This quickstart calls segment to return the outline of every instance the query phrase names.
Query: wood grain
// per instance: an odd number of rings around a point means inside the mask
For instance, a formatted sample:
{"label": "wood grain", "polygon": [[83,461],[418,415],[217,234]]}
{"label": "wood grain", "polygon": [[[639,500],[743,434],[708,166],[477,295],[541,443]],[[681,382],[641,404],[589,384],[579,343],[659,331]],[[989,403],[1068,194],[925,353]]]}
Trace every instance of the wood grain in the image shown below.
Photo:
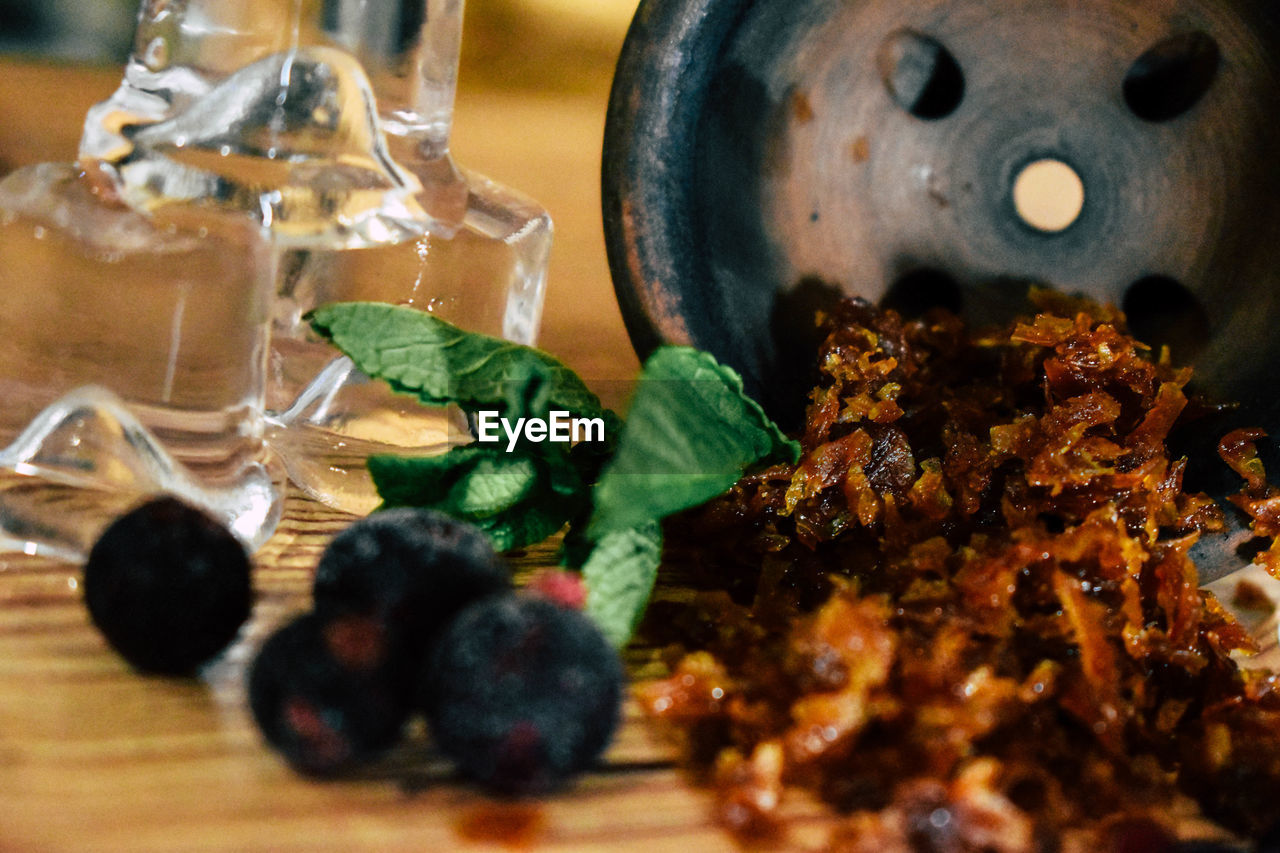
{"label": "wood grain", "polygon": [[[111,651],[88,620],[81,600],[76,567],[20,556],[0,561],[0,850],[476,850],[517,847],[545,850],[733,849],[710,821],[707,796],[688,787],[672,764],[672,752],[639,720],[634,703],[628,704],[624,727],[600,767],[570,791],[535,803],[492,801],[461,783],[420,734],[382,763],[351,779],[322,783],[297,776],[262,744],[245,706],[244,672],[258,645],[275,625],[308,606],[312,567],[327,540],[350,519],[295,494],[289,497],[285,523],[257,556],[255,614],[238,641],[198,679],[176,680],[139,676]],[[524,571],[549,561],[550,545],[516,556],[517,567]]]}
{"label": "wood grain", "polygon": [[[0,851],[342,851],[554,850],[716,851],[736,849],[711,822],[707,795],[686,784],[671,762],[672,752],[643,725],[633,704],[602,768],[569,791],[534,804],[494,802],[460,783],[424,742],[414,743],[357,779],[322,784],[298,777],[262,744],[246,709],[243,682],[246,664],[271,628],[308,605],[311,572],[324,543],[350,519],[294,493],[279,531],[256,556],[257,605],[242,638],[200,680],[174,681],[140,676],[113,654],[87,619],[74,567],[26,558],[0,558]],[[458,162],[537,198],[549,209],[557,225],[541,344],[572,365],[610,405],[623,404],[636,366],[611,290],[599,220],[599,156],[610,67],[567,90],[509,89],[486,83],[468,88],[465,66],[453,140]],[[0,62],[0,171],[38,161],[73,158],[83,111],[115,88],[119,72]],[[822,820],[810,805],[795,803],[797,844]],[[546,548],[519,557],[523,570],[547,561]]]}

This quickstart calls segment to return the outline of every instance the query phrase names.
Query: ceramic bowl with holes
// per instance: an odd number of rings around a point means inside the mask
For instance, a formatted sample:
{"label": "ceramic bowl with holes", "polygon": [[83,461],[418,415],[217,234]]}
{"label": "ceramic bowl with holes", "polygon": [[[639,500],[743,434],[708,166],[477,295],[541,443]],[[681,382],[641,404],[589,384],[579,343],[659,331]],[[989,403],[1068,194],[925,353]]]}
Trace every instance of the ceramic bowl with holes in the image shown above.
{"label": "ceramic bowl with holes", "polygon": [[642,0],[619,61],[606,126],[603,189],[606,242],[618,297],[633,341],[642,355],[662,342],[688,343],[710,351],[742,372],[748,388],[778,416],[798,411],[815,310],[840,295],[855,294],[914,313],[933,305],[949,306],[976,320],[999,319],[1022,309],[1030,282],[1079,293],[1124,307],[1136,332],[1194,362],[1202,382],[1225,397],[1244,399],[1255,420],[1280,428],[1272,376],[1280,370],[1280,6],[1266,0],[1074,0]]}

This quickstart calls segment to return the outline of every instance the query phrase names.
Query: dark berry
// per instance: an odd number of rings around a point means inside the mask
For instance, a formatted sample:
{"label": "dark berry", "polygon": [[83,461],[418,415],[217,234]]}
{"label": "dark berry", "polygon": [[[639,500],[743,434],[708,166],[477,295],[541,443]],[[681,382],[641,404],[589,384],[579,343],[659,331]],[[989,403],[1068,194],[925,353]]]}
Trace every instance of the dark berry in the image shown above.
{"label": "dark berry", "polygon": [[315,610],[325,614],[359,613],[383,620],[396,650],[410,654],[413,672],[430,640],[464,605],[484,596],[512,588],[511,571],[493,549],[488,537],[477,528],[430,509],[399,508],[378,512],[350,525],[333,539],[319,561],[314,583]]}
{"label": "dark berry", "polygon": [[439,639],[424,676],[422,700],[436,743],[469,776],[494,791],[515,794],[540,793],[559,787],[573,775],[587,768],[607,746],[618,723],[624,673],[617,653],[588,617],[540,598],[508,594],[489,597],[464,609]]}
{"label": "dark berry", "polygon": [[327,617],[308,612],[282,627],[266,641],[250,669],[248,683],[250,708],[267,741],[296,769],[313,775],[331,775],[366,762],[396,744],[410,710],[408,701],[388,672],[385,630],[379,621],[368,616],[346,615]]}
{"label": "dark berry", "polygon": [[187,675],[225,649],[249,616],[252,604],[251,564],[243,546],[223,525],[204,512],[171,497],[159,497],[141,505],[111,523],[92,548],[84,568],[83,592],[91,618],[112,646],[135,667],[158,674]]}

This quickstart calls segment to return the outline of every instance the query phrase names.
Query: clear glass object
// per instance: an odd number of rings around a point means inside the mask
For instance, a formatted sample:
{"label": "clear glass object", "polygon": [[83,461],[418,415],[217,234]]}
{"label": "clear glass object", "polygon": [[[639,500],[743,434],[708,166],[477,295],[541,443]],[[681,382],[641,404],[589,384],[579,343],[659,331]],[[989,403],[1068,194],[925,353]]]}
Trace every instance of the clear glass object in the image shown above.
{"label": "clear glass object", "polygon": [[280,476],[272,477],[265,450],[263,407],[274,263],[262,226],[243,215],[197,213],[184,205],[158,206],[148,215],[123,204],[109,175],[89,166],[47,163],[18,170],[0,182],[0,447],[0,525],[0,547],[74,560],[82,558],[107,521],[127,506],[157,491],[175,492],[217,513],[253,548],[269,536],[280,516]]}
{"label": "clear glass object", "polygon": [[201,209],[248,212],[269,229],[279,256],[268,379],[268,439],[299,486],[322,502],[360,514],[379,503],[363,461],[374,452],[436,453],[469,437],[464,422],[446,409],[428,410],[362,375],[310,332],[304,314],[320,303],[370,299],[416,306],[464,327],[532,344],[539,328],[551,234],[550,217],[536,203],[503,186],[457,167],[448,153],[464,2],[459,0],[147,0],[140,11],[135,44],[120,90],[91,111],[81,146],[81,156],[109,163],[129,204],[146,211],[180,200]]}
{"label": "clear glass object", "polygon": [[85,558],[97,537],[111,521],[151,494],[173,494],[208,510],[223,521],[252,552],[270,537],[281,515],[280,483],[267,465],[256,463],[242,467],[234,478],[210,481],[177,461],[118,395],[99,386],[84,386],[72,390],[43,409],[0,454],[0,549],[78,562]]}

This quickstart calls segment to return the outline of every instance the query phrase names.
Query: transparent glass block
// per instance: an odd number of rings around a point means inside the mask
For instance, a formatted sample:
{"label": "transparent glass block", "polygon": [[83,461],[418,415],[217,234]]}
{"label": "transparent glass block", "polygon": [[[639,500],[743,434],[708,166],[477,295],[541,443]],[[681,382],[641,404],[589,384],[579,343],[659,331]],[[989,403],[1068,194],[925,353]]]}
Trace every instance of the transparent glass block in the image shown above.
{"label": "transparent glass block", "polygon": [[104,524],[126,505],[157,491],[174,491],[220,515],[252,548],[266,539],[279,517],[280,494],[266,461],[263,410],[274,267],[272,250],[259,225],[243,215],[206,214],[178,205],[145,215],[120,202],[109,175],[70,164],[41,164],[14,172],[0,182],[0,441],[0,459],[0,546],[72,559],[81,558]]}
{"label": "transparent glass block", "polygon": [[223,521],[252,552],[267,541],[281,517],[280,482],[267,464],[251,463],[238,470],[235,477],[210,482],[179,462],[118,396],[102,387],[86,386],[75,389],[48,405],[0,454],[0,550],[21,552],[77,562],[83,560],[102,530],[114,519],[150,495],[167,492],[206,509]]}
{"label": "transparent glass block", "polygon": [[206,209],[248,212],[269,228],[279,254],[268,391],[269,439],[297,484],[321,502],[363,514],[379,503],[363,462],[370,452],[436,453],[468,437],[464,422],[447,409],[427,410],[359,374],[309,331],[304,314],[325,301],[376,300],[416,306],[472,330],[533,344],[539,328],[552,230],[550,218],[534,201],[455,165],[448,151],[463,8],[460,0],[152,0],[142,5],[134,50],[120,90],[90,113],[80,153],[110,163],[130,204],[146,210],[178,200]]}
{"label": "transparent glass block", "polygon": [[393,393],[384,383],[367,378],[311,333],[302,315],[313,306],[336,301],[382,301],[416,306],[471,330],[530,344],[536,339],[544,293],[545,267],[551,234],[549,218],[535,205],[484,179],[468,175],[468,201],[462,225],[449,236],[427,229],[416,239],[363,248],[332,250],[288,250],[283,257],[269,379],[269,441],[284,459],[292,479],[318,500],[354,513],[367,513],[380,503],[363,461],[371,453],[434,454],[472,439],[465,418],[455,409],[424,407],[411,398]]}

